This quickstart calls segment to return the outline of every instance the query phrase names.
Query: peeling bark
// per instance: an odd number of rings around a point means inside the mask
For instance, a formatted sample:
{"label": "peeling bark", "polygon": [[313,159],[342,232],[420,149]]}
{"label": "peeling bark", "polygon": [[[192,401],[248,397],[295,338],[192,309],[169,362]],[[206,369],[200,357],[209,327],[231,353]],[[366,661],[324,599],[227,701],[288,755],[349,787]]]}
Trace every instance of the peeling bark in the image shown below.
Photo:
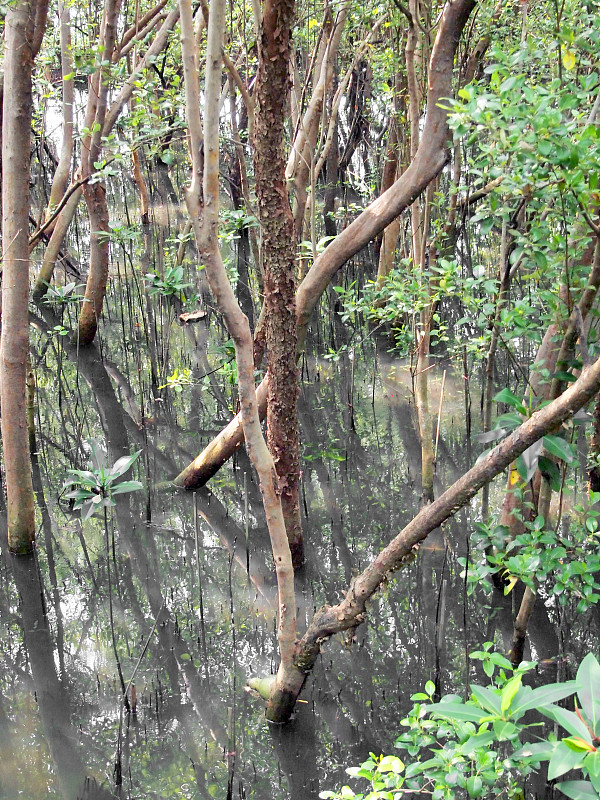
{"label": "peeling bark", "polygon": [[267,409],[267,443],[275,464],[284,519],[294,566],[299,567],[303,562],[302,534],[299,503],[299,441],[297,411],[298,384],[295,294],[296,241],[285,176],[284,143],[287,103],[289,92],[289,69],[291,53],[291,28],[294,16],[295,0],[265,0],[259,49],[259,62],[256,93],[257,106],[254,130],[254,161],[258,214],[261,225],[264,280],[264,312],[268,386]]}

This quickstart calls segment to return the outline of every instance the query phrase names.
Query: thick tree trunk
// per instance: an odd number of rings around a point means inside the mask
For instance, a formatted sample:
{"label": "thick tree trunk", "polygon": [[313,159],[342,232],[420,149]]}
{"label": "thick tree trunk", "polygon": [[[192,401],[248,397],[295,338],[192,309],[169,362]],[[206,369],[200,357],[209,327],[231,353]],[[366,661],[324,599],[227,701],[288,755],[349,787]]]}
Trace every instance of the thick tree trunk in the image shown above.
{"label": "thick tree trunk", "polygon": [[[8,545],[11,552],[23,554],[33,551],[35,535],[34,501],[26,413],[26,383],[29,342],[28,311],[29,281],[29,205],[30,139],[32,108],[32,69],[45,24],[47,5],[44,0],[18,0],[7,9],[5,29],[3,135],[2,140],[2,235],[3,251],[2,288],[2,328],[0,340],[0,386],[1,426],[7,495],[8,525]],[[42,32],[36,30],[36,19],[42,26]]]}
{"label": "thick tree trunk", "polygon": [[259,49],[259,63],[256,93],[256,112],[254,132],[254,163],[258,212],[261,225],[264,280],[265,339],[267,358],[268,393],[267,402],[267,443],[276,467],[283,513],[294,566],[298,568],[303,562],[302,534],[299,503],[299,449],[297,407],[298,385],[295,291],[296,242],[285,177],[284,138],[289,85],[289,68],[291,52],[291,28],[294,16],[294,0],[265,0]]}
{"label": "thick tree trunk", "polygon": [[[330,244],[316,260],[299,287],[296,296],[296,310],[298,325],[298,348],[302,348],[310,318],[323,292],[340,267],[367,244],[411,204],[441,171],[448,160],[448,137],[447,112],[437,104],[444,98],[451,96],[454,55],[463,28],[475,4],[473,0],[457,0],[447,4],[440,23],[430,62],[427,112],[419,149],[408,168],[392,187],[376,200]],[[233,454],[244,440],[239,414],[199,456],[174,479],[176,485],[191,488],[205,484]],[[257,390],[259,405],[266,394],[266,379]]]}

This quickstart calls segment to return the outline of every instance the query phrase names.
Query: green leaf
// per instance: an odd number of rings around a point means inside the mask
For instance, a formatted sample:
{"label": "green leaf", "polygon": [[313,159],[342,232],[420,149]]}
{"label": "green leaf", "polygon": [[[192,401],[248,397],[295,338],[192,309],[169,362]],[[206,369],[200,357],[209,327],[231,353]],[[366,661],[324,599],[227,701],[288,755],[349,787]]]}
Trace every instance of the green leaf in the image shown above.
{"label": "green leaf", "polygon": [[488,747],[495,739],[495,734],[491,731],[490,731],[474,735],[468,738],[460,747],[460,751],[465,755],[469,755],[476,749],[479,747]]}
{"label": "green leaf", "polygon": [[538,709],[541,713],[556,722],[572,734],[591,741],[589,731],[585,725],[574,712],[550,704],[546,706],[540,706]]}
{"label": "green leaf", "polygon": [[588,753],[594,751],[594,747],[593,744],[579,737],[567,737],[561,741],[568,747],[575,752],[583,753]]}
{"label": "green leaf", "polygon": [[600,751],[594,750],[594,752],[588,752],[584,761],[584,767],[588,772],[592,784],[596,792],[600,792]]}
{"label": "green leaf", "polygon": [[501,704],[500,697],[493,691],[487,687],[473,685],[471,688],[472,694],[475,698],[487,711],[499,716],[502,716],[501,709]]}
{"label": "green leaf", "polygon": [[532,479],[537,469],[539,456],[542,448],[542,443],[540,439],[532,445],[519,456],[516,463],[518,472],[523,481],[527,483]]}
{"label": "green leaf", "polygon": [[520,726],[510,721],[498,720],[494,720],[493,725],[494,733],[498,741],[505,741],[514,738],[520,731]]}
{"label": "green leaf", "polygon": [[502,689],[501,698],[501,715],[504,717],[518,691],[521,686],[522,676],[520,675],[516,675],[506,683]]}
{"label": "green leaf", "polygon": [[91,452],[90,457],[90,462],[93,470],[96,472],[107,467],[107,458],[106,453],[99,440],[93,438],[89,438],[86,440],[90,448]]}
{"label": "green leaf", "polygon": [[496,403],[505,403],[514,407],[521,414],[525,415],[527,411],[520,398],[516,397],[507,387],[498,392],[493,399]]}
{"label": "green leaf", "polygon": [[559,468],[554,461],[544,456],[540,456],[538,460],[538,467],[542,475],[548,482],[552,490],[556,492],[559,492],[561,488],[561,476]]}
{"label": "green leaf", "polygon": [[551,757],[558,743],[545,740],[540,742],[527,744],[513,754],[512,759],[516,761],[530,758],[541,761],[548,761]]}
{"label": "green leaf", "polygon": [[112,488],[110,492],[111,495],[126,493],[143,490],[143,485],[138,481],[123,481]]}
{"label": "green leaf", "polygon": [[572,750],[564,742],[559,742],[553,753],[549,763],[548,772],[548,779],[551,780],[561,776],[566,772],[573,769],[580,768],[587,754],[586,752]]}
{"label": "green leaf", "polygon": [[496,428],[501,428],[507,430],[512,430],[520,426],[525,421],[521,415],[514,412],[509,412],[498,417],[495,424]]}
{"label": "green leaf", "polygon": [[[573,694],[577,690],[577,685],[576,681],[568,681],[560,684],[553,684],[536,688],[528,695],[525,700],[512,710],[513,715],[521,714],[530,709],[537,709],[544,714],[546,709],[554,710],[557,707],[550,705]],[[557,720],[561,725],[560,720]]]}
{"label": "green leaf", "polygon": [[404,769],[404,764],[400,758],[390,755],[388,756],[384,756],[379,763],[377,768],[380,773],[392,772],[395,774],[400,774]]}
{"label": "green leaf", "polygon": [[600,734],[600,665],[593,654],[589,653],[583,660],[578,669],[576,681],[578,686],[577,691],[581,703],[582,709],[591,725],[594,735]]}
{"label": "green leaf", "polygon": [[547,451],[552,455],[570,464],[574,460],[574,456],[572,448],[570,444],[560,437],[553,435],[547,435],[543,437],[543,444]]}
{"label": "green leaf", "polygon": [[120,457],[109,470],[109,475],[114,479],[119,477],[127,471],[137,459],[143,450],[140,450],[132,455]]}
{"label": "green leaf", "polygon": [[556,787],[562,792],[573,800],[598,800],[598,795],[589,781],[566,781],[556,784]]}
{"label": "green leaf", "polygon": [[476,775],[468,778],[466,782],[466,788],[468,793],[471,798],[476,798],[480,797],[483,792],[483,782],[481,778]]}
{"label": "green leaf", "polygon": [[574,382],[578,379],[572,374],[567,372],[561,371],[557,371],[552,377],[557,380],[565,382]]}
{"label": "green leaf", "polygon": [[437,717],[475,722],[479,723],[483,719],[489,715],[472,704],[465,704],[461,702],[443,702],[430,705],[427,709],[429,713],[433,714]]}
{"label": "green leaf", "polygon": [[82,504],[81,509],[82,520],[86,521],[92,517],[94,513],[98,510],[97,506],[92,499]]}

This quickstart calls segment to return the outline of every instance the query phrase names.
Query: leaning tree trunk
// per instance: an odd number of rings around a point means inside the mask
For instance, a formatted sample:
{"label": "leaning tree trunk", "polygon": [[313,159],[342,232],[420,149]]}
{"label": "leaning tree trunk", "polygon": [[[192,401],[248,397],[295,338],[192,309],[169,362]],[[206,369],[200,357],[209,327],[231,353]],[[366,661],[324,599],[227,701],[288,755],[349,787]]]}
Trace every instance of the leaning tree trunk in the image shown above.
{"label": "leaning tree trunk", "polygon": [[285,177],[284,140],[289,84],[289,72],[291,52],[291,28],[294,16],[294,0],[266,0],[263,11],[261,34],[259,41],[259,62],[256,93],[256,112],[254,132],[254,163],[258,213],[261,225],[264,278],[264,310],[268,384],[267,409],[267,442],[276,466],[283,513],[294,566],[299,567],[303,561],[302,533],[299,504],[299,449],[297,407],[298,385],[295,291],[296,241]]}
{"label": "leaning tree trunk", "polygon": [[[325,640],[339,632],[356,629],[366,618],[368,601],[393,572],[399,569],[414,557],[416,547],[434,530],[468,503],[483,486],[487,484],[535,442],[561,425],[594,396],[600,387],[600,358],[593,364],[584,366],[580,378],[557,399],[536,412],[432,503],[425,506],[373,561],[352,581],[344,599],[337,606],[323,608],[316,612],[306,632],[296,647],[293,670],[288,670],[290,686],[298,694],[306,677],[310,673]],[[527,620],[523,618],[519,619],[520,630],[525,630]],[[289,697],[286,708],[290,707]]]}
{"label": "leaning tree trunk", "polygon": [[46,0],[19,0],[9,6],[5,17],[4,94],[2,149],[2,232],[3,252],[2,289],[2,328],[0,340],[0,382],[1,426],[7,493],[8,527],[8,543],[10,551],[23,554],[33,551],[35,534],[34,502],[26,412],[27,361],[29,346],[28,311],[29,279],[29,206],[30,138],[32,110],[32,70],[45,25],[47,6]]}

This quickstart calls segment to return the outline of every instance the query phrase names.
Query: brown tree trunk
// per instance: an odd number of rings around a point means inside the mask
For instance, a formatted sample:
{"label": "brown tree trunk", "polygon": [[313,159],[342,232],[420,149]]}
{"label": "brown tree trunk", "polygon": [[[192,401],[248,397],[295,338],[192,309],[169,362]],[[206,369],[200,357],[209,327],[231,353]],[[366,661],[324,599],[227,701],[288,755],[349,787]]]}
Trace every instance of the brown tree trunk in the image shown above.
{"label": "brown tree trunk", "polygon": [[299,453],[297,407],[298,385],[295,290],[296,241],[285,177],[284,138],[289,85],[290,46],[291,30],[294,14],[294,0],[265,0],[261,33],[259,41],[259,62],[256,93],[256,112],[254,134],[254,163],[258,212],[261,225],[264,278],[265,335],[268,385],[267,410],[267,442],[276,467],[286,529],[294,566],[299,567],[303,561],[302,535],[299,504]]}
{"label": "brown tree trunk", "polygon": [[0,339],[0,384],[1,426],[7,495],[8,527],[8,543],[10,551],[21,554],[31,552],[34,546],[35,531],[34,502],[26,413],[26,384],[29,343],[28,305],[29,287],[29,206],[30,140],[32,108],[32,70],[45,25],[47,6],[46,0],[19,0],[9,6],[5,17],[4,96],[2,149],[2,233],[3,255],[2,286],[2,327]]}
{"label": "brown tree trunk", "polygon": [[[83,346],[91,344],[95,337],[102,309],[109,273],[109,251],[108,226],[109,215],[105,188],[101,181],[85,184],[83,191],[88,213],[90,228],[90,265],[83,302],[81,307],[77,335],[79,344]],[[108,76],[105,66],[100,66],[90,81],[88,105],[86,112],[86,126],[92,133],[82,141],[81,177],[88,178],[94,171],[102,153],[102,136],[107,112],[108,90]],[[116,42],[117,22],[121,4],[120,0],[105,0],[100,41],[105,60],[112,60]]]}

